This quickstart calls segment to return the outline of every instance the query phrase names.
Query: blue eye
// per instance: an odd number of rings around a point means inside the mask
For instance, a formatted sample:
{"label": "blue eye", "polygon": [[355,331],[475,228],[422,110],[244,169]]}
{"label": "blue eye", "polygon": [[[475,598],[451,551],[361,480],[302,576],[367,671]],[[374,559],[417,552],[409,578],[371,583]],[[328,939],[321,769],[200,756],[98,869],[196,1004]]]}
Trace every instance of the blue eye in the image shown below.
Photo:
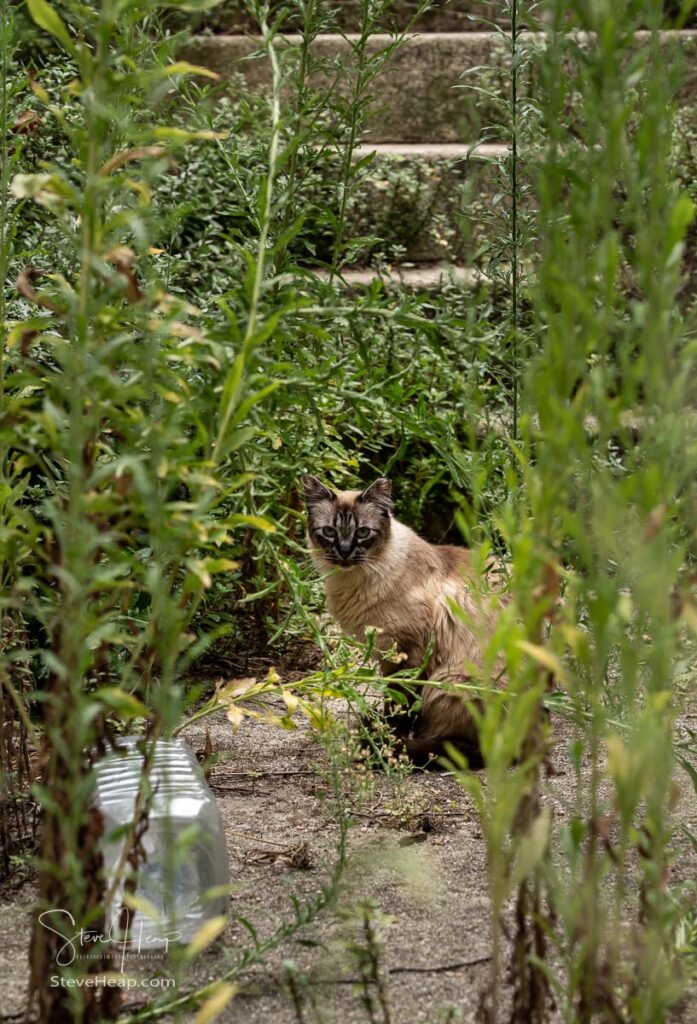
{"label": "blue eye", "polygon": [[361,527],[356,530],[356,537],[359,539],[365,539],[369,537],[372,531],[366,527]]}
{"label": "blue eye", "polygon": [[322,534],[327,538],[334,538],[336,535],[336,530],[332,527],[326,526],[322,528]]}

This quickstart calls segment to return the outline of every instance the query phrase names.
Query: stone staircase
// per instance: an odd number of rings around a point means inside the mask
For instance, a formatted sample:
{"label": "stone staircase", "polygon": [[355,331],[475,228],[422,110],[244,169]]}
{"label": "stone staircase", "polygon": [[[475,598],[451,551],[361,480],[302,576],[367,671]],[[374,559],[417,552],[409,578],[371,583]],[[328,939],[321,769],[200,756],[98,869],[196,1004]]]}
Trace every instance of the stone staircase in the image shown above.
{"label": "stone staircase", "polygon": [[[356,284],[368,283],[374,275],[371,265],[377,262],[407,287],[434,288],[446,279],[468,285],[480,279],[472,267],[475,254],[485,240],[487,228],[485,213],[499,187],[493,164],[506,152],[506,141],[487,134],[487,144],[475,147],[485,129],[500,119],[496,103],[486,93],[502,89],[503,80],[496,69],[507,67],[509,56],[507,42],[493,26],[482,32],[482,16],[492,21],[492,6],[481,0],[452,0],[448,3],[437,2],[393,55],[377,83],[379,101],[362,138],[356,158],[375,152],[374,162],[351,207],[351,228],[358,236],[372,233],[385,240],[380,252],[361,252],[358,265],[346,271],[343,278]],[[269,88],[270,72],[267,59],[248,59],[260,46],[247,16],[232,1],[216,9],[215,22],[208,21],[205,34],[197,35],[186,57],[252,89]],[[348,35],[320,34],[313,45],[313,55],[328,60],[347,57],[357,37],[350,32],[357,24],[359,0],[336,0],[338,24]],[[694,105],[697,94],[697,31],[665,32],[666,39],[678,39],[686,55],[686,78],[681,98],[685,105]],[[407,0],[395,0],[394,17],[396,28],[407,24],[415,6]],[[302,41],[290,22],[279,46],[297,47]],[[390,35],[375,35],[368,43],[372,53],[390,44]],[[312,80],[319,88],[330,80],[319,71]]]}

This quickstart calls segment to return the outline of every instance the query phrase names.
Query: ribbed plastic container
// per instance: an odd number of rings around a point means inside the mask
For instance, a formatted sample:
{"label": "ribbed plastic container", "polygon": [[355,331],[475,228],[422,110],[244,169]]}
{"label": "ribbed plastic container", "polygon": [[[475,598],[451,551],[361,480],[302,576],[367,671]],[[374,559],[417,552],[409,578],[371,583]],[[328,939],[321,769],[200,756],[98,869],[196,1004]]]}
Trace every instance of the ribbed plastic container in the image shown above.
{"label": "ribbed plastic container", "polygon": [[[148,901],[156,911],[156,917],[135,911],[129,924],[128,941],[131,948],[138,947],[141,951],[167,948],[176,942],[187,943],[207,919],[227,912],[228,895],[219,893],[207,898],[208,890],[229,884],[229,866],[221,816],[217,803],[192,749],[183,740],[157,741],[150,776],[154,793],[148,827],[142,839],[147,861],[139,866],[136,895]],[[111,754],[97,765],[95,801],[104,818],[103,849],[105,871],[110,880],[113,876],[123,851],[124,836],[112,835],[132,823],[144,760],[136,745],[142,738],[130,736],[118,739],[125,752]],[[122,891],[119,887],[108,917],[118,913]],[[190,841],[177,844],[185,832]]]}

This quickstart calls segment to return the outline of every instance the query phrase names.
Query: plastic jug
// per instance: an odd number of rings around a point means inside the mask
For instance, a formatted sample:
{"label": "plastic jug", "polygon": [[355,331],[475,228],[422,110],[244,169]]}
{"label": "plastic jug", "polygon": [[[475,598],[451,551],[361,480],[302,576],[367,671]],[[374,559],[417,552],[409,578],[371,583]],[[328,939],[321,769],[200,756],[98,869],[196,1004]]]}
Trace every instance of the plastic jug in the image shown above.
{"label": "plastic jug", "polygon": [[[157,740],[150,773],[150,783],[154,792],[146,831],[141,839],[147,857],[138,867],[136,896],[150,905],[149,912],[130,910],[127,934],[122,929],[118,940],[139,951],[168,948],[172,943],[187,943],[207,919],[227,912],[228,894],[220,889],[229,885],[229,866],[220,810],[192,749],[181,739]],[[104,825],[102,844],[105,872],[110,883],[120,861],[124,843],[123,827],[132,823],[145,756],[136,748],[142,737],[119,737],[118,745],[125,750],[112,753],[96,764],[95,803],[103,815]],[[106,917],[118,919],[123,890],[121,882]]]}

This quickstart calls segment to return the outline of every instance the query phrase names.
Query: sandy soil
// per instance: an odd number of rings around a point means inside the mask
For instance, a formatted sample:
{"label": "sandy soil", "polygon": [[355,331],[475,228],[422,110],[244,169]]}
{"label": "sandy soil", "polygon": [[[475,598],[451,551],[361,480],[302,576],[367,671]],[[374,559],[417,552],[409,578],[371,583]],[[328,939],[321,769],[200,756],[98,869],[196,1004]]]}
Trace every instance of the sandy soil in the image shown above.
{"label": "sandy soil", "polygon": [[[372,1019],[361,1002],[358,961],[350,946],[363,934],[354,908],[363,900],[372,899],[382,915],[380,924],[383,946],[380,962],[390,1024],[435,1024],[475,1022],[478,1005],[489,984],[490,951],[485,846],[471,801],[452,776],[434,773],[418,773],[397,783],[372,772],[361,800],[346,791],[356,813],[348,844],[349,859],[338,909],[328,910],[245,974],[240,990],[218,1019],[225,1024],[244,1021],[255,1024],[366,1024]],[[303,902],[318,894],[335,861],[338,826],[332,811],[325,754],[302,719],[296,731],[285,731],[247,719],[235,734],[222,713],[188,727],[183,734],[196,750],[204,750],[207,728],[217,761],[210,777],[223,814],[233,882],[228,926],[219,940],[201,956],[177,987],[181,993],[217,978],[250,940],[238,917],[248,918],[262,940],[293,915],[291,896]],[[21,1012],[26,976],[28,924],[33,887],[28,881],[0,905],[0,976],[3,980],[0,1019],[9,1019]],[[570,728],[562,721],[555,721],[554,775],[545,781],[545,798],[559,823],[573,806],[575,780],[566,751]],[[289,994],[284,962],[291,959],[309,979],[299,1013]],[[674,867],[673,882],[697,876],[695,854],[686,843]],[[680,807],[680,819],[697,831],[697,805],[687,784]],[[697,1004],[689,997],[672,1013],[675,1024],[697,1024]],[[385,1024],[385,1012],[377,1005],[374,1021]],[[142,997],[127,995],[127,1003],[134,1009]],[[192,1023],[196,1016],[189,1012],[179,1018]]]}

